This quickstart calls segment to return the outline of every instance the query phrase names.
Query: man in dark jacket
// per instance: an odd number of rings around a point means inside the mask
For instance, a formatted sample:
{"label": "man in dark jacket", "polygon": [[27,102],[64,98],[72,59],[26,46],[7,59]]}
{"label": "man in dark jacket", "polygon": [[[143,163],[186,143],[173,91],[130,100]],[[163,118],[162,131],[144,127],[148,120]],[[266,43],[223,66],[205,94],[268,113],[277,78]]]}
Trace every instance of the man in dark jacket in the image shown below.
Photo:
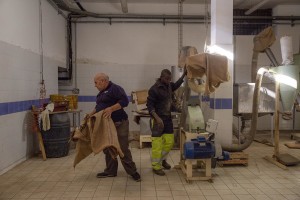
{"label": "man in dark jacket", "polygon": [[[129,143],[128,139],[129,131],[129,125],[128,116],[123,108],[128,106],[129,101],[125,92],[122,87],[110,81],[108,76],[103,73],[98,73],[94,79],[95,86],[99,91],[97,96],[95,109],[88,115],[90,116],[95,113],[103,110],[104,117],[111,117],[116,127],[118,138],[119,143],[124,156],[121,160],[123,166],[127,174],[131,175],[135,181],[140,181],[141,179],[140,175],[137,171],[136,166],[132,159],[131,151],[129,149]],[[97,174],[97,178],[114,177],[117,175],[118,165],[118,160],[113,158],[110,153],[108,149],[104,149],[105,158],[106,162],[106,169],[102,172]]]}
{"label": "man in dark jacket", "polygon": [[174,144],[174,139],[173,126],[171,114],[172,100],[172,95],[174,91],[180,87],[186,74],[186,68],[183,74],[175,83],[171,82],[171,73],[169,69],[165,69],[161,71],[161,76],[151,88],[148,92],[147,105],[148,110],[151,116],[151,120],[150,124],[152,132],[152,167],[154,173],[161,176],[166,175],[162,168],[166,169],[170,169],[171,167],[166,161],[166,157],[172,148]]}

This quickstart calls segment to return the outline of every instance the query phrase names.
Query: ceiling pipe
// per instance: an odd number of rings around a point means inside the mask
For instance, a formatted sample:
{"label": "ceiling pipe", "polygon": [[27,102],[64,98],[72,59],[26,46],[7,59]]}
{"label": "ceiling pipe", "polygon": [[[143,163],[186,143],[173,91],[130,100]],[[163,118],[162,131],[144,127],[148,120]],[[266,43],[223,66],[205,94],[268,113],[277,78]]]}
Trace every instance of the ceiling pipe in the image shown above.
{"label": "ceiling pipe", "polygon": [[[149,24],[153,23],[168,24],[177,24],[180,22],[176,21],[166,21],[148,20],[133,20],[127,21],[123,20],[109,21],[97,21],[93,20],[77,21],[73,20],[72,22],[77,23],[110,23],[108,24],[117,23],[129,23],[127,24],[134,23],[140,23]],[[187,24],[203,24],[206,22],[202,21],[183,21],[180,23]]]}
{"label": "ceiling pipe", "polygon": [[124,13],[128,13],[128,7],[127,0],[120,0],[122,9],[123,14]]}
{"label": "ceiling pipe", "polygon": [[81,11],[86,11],[80,3],[81,2],[76,2],[77,6],[79,7]]}
{"label": "ceiling pipe", "polygon": [[268,0],[264,0],[255,5],[251,8],[245,12],[245,15],[249,15],[261,7],[266,3],[270,1]]}
{"label": "ceiling pipe", "polygon": [[[142,23],[149,24],[153,23],[153,24],[157,23],[164,24],[176,24],[180,23],[177,21],[159,20],[133,20],[127,21],[129,20],[124,20],[120,19],[120,20],[98,20],[83,20],[85,21],[72,20],[73,23],[110,23],[108,24],[117,23],[129,23],[127,24],[134,23]],[[194,20],[192,21],[187,20],[180,22],[183,24],[205,24],[205,21],[197,20],[199,21]],[[273,25],[299,25],[300,23],[290,23],[272,22]],[[238,22],[234,22],[234,24],[267,24],[269,25],[271,23],[248,23]],[[209,21],[208,23],[210,23]]]}
{"label": "ceiling pipe", "polygon": [[[113,19],[117,18],[122,19],[160,19],[164,20],[171,19],[175,19],[179,20],[180,19],[178,15],[152,15],[130,14],[101,14],[92,12],[84,11],[77,9],[72,8],[67,5],[64,1],[60,0],[48,0],[51,4],[57,8],[73,13],[72,18],[80,18],[85,17],[102,18]],[[300,20],[300,16],[233,16],[234,21],[235,20],[286,20],[293,21]],[[204,20],[206,16],[202,15],[184,15],[183,14],[182,19],[195,20]]]}
{"label": "ceiling pipe", "polygon": [[[73,15],[72,18],[92,17],[97,18],[118,19],[174,19],[178,20],[180,19],[178,15],[151,15],[131,14],[125,14],[127,15],[121,14],[98,14],[94,13],[93,15],[89,15],[88,11],[85,15]],[[288,21],[292,20],[297,21],[295,20],[300,20],[300,16],[233,16],[234,21],[235,20],[284,20]],[[183,21],[184,19],[193,20],[204,20],[206,16],[202,15],[183,15],[182,17]]]}
{"label": "ceiling pipe", "polygon": [[56,4],[51,0],[47,0],[50,5],[56,10],[57,10],[57,12],[63,16],[65,20],[66,19],[67,21],[67,15],[61,11],[61,9],[56,5],[58,4]]}

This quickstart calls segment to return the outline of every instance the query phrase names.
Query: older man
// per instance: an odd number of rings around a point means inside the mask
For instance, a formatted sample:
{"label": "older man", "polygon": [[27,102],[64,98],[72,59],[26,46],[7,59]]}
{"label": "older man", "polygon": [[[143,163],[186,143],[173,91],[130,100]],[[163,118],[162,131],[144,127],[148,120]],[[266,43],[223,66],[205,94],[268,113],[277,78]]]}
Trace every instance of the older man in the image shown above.
{"label": "older man", "polygon": [[[135,181],[141,181],[140,175],[137,171],[136,166],[132,159],[131,151],[129,149],[129,143],[128,139],[129,131],[129,125],[128,116],[123,108],[127,106],[129,102],[126,93],[122,87],[110,81],[108,76],[103,73],[98,73],[94,78],[95,87],[100,91],[97,96],[95,109],[88,115],[90,116],[95,113],[103,110],[104,117],[111,117],[115,124],[117,132],[119,143],[122,150],[124,154],[124,158],[121,158],[121,162],[127,174],[131,175]],[[113,177],[117,176],[118,164],[118,160],[113,159],[109,151],[106,148],[104,151],[106,163],[106,169],[102,172],[97,174],[97,178]]]}

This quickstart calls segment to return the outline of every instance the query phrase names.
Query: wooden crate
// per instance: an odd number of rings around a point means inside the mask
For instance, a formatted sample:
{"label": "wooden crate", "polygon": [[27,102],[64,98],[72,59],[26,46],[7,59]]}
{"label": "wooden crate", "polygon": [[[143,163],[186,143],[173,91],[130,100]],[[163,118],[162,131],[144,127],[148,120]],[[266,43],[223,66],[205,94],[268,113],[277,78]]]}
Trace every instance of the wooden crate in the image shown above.
{"label": "wooden crate", "polygon": [[191,159],[181,160],[179,164],[179,166],[175,166],[175,168],[181,168],[184,174],[185,174],[185,178],[188,184],[189,183],[193,183],[190,181],[199,181],[197,180],[204,181],[212,181],[211,161],[211,158],[206,158],[208,159]]}
{"label": "wooden crate", "polygon": [[218,161],[218,165],[220,166],[227,165],[243,165],[248,166],[248,154],[247,154],[243,152],[230,152],[230,159],[226,161]]}
{"label": "wooden crate", "polygon": [[152,141],[151,135],[140,135],[140,149],[144,148],[143,147],[143,143],[148,142],[149,143],[153,142]]}

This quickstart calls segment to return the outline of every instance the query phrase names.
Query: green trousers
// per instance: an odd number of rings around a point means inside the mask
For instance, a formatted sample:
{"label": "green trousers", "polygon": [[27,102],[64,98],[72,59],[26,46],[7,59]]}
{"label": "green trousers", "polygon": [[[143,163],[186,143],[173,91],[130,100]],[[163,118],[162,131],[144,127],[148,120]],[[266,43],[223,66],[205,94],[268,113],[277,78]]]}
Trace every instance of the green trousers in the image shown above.
{"label": "green trousers", "polygon": [[152,168],[155,170],[163,169],[161,165],[163,160],[165,160],[168,154],[172,148],[174,144],[174,134],[172,133],[165,133],[160,137],[152,137]]}

